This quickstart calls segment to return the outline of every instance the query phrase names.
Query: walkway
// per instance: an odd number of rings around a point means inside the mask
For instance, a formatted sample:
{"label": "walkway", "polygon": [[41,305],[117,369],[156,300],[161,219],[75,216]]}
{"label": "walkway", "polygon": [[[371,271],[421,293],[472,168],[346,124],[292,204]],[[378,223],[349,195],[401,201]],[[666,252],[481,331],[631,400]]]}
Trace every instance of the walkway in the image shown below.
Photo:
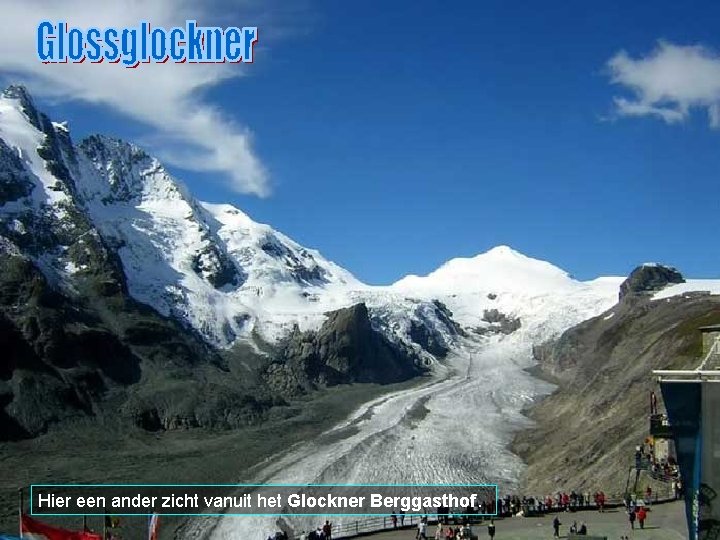
{"label": "walkway", "polygon": [[[610,540],[619,540],[621,536],[627,536],[632,540],[687,540],[687,533],[683,502],[675,502],[653,506],[649,514],[644,530],[631,531],[624,508],[612,508],[603,513],[595,511],[569,512],[556,514],[552,513],[541,517],[521,517],[507,518],[496,521],[496,540],[528,540],[543,539],[552,540],[552,522],[557,514],[562,522],[561,531],[561,538],[566,538],[569,526],[575,521],[586,523],[589,536],[605,536]],[[373,540],[414,540],[416,528],[399,529],[366,535]],[[486,524],[473,527],[473,533],[479,536],[479,540],[489,540]],[[428,528],[428,538],[432,540],[436,526],[431,524]]]}

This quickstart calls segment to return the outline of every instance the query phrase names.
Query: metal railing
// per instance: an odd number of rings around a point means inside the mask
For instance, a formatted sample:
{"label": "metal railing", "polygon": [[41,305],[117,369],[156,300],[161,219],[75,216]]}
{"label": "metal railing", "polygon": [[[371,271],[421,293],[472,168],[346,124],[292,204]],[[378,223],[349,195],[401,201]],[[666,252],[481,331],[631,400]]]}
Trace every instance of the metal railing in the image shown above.
{"label": "metal railing", "polygon": [[[408,529],[416,527],[422,517],[428,517],[428,525],[435,525],[437,521],[437,514],[430,514],[426,516],[412,515],[406,515],[402,521],[398,515],[396,528],[390,516],[381,516],[363,517],[355,520],[343,521],[333,524],[332,538],[348,538],[373,534],[396,529]],[[528,515],[551,514],[568,511],[595,511],[599,506],[592,502],[581,506],[571,504],[567,510],[564,506],[555,505],[548,507],[543,504],[525,505],[525,509],[529,511]],[[501,521],[507,517],[512,517],[512,513],[499,511],[497,515],[479,514],[471,517],[470,523],[477,524],[490,519]],[[648,503],[655,504],[661,504],[675,501],[674,497],[656,492]],[[622,497],[617,496],[608,499],[604,504],[605,508],[625,507],[625,502]],[[301,538],[296,536],[295,540]]]}
{"label": "metal railing", "polygon": [[363,534],[379,532],[386,530],[415,527],[422,516],[414,515],[407,515],[402,520],[398,515],[397,522],[397,526],[394,528],[391,516],[379,516],[365,517],[354,520],[341,522],[333,526],[333,538],[340,538],[356,536]]}

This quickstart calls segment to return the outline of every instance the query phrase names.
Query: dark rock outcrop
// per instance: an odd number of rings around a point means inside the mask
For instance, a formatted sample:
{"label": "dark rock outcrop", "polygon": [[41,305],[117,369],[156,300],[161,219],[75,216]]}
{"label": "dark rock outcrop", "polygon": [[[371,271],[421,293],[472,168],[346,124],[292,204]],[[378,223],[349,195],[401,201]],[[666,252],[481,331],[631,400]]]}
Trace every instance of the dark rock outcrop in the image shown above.
{"label": "dark rock outcrop", "polygon": [[619,299],[620,301],[629,296],[634,296],[646,294],[659,291],[668,284],[674,284],[686,282],[681,273],[674,268],[657,264],[645,264],[634,269],[626,280],[620,285]]}
{"label": "dark rock outcrop", "polygon": [[507,315],[494,308],[489,310],[484,310],[483,316],[482,320],[496,326],[498,331],[503,334],[510,334],[521,328],[521,322],[519,318],[515,317],[510,317]]}
{"label": "dark rock outcrop", "polygon": [[431,331],[426,325],[411,319],[408,335],[413,342],[419,345],[424,349],[438,358],[442,358],[446,356],[449,350],[445,342],[437,338],[437,335]]}
{"label": "dark rock outcrop", "polygon": [[421,373],[422,368],[417,365],[417,360],[411,351],[401,349],[398,345],[391,343],[381,334],[373,329],[365,304],[361,303],[356,305],[329,313],[327,319],[318,331],[305,332],[295,331],[284,343],[276,361],[268,366],[265,375],[266,382],[274,392],[283,395],[291,395],[308,392],[319,387],[358,382],[373,383],[391,383],[401,381]]}
{"label": "dark rock outcrop", "polygon": [[320,284],[328,282],[328,277],[324,269],[319,266],[311,253],[304,249],[302,249],[295,253],[273,236],[268,234],[262,242],[260,247],[264,252],[278,260],[282,260],[297,283],[302,284]]}
{"label": "dark rock outcrop", "polygon": [[[437,358],[445,358],[450,349],[443,336],[428,325],[427,318],[423,316],[422,310],[414,314],[419,318],[410,320],[409,336],[412,341]],[[446,305],[435,298],[432,302],[432,317],[445,328],[450,335],[455,336],[461,336],[465,333],[461,326],[453,319],[453,313],[448,309]]]}
{"label": "dark rock outcrop", "polygon": [[[70,297],[54,287],[32,261],[4,250],[0,255],[0,348],[3,352],[0,371],[0,441],[36,436],[67,420],[120,414],[129,423],[148,429],[170,429],[194,427],[233,428],[259,421],[271,406],[282,404],[282,400],[255,398],[256,390],[246,383],[247,374],[235,369],[189,330],[130,298],[121,287],[87,286],[80,296]],[[94,279],[102,281],[106,276],[100,272]],[[243,361],[252,353],[245,351]]]}
{"label": "dark rock outcrop", "polygon": [[516,317],[511,317],[495,308],[490,309],[484,309],[482,320],[489,325],[476,327],[471,330],[475,333],[482,336],[489,335],[503,334],[507,335],[512,333],[521,328],[522,324],[520,318]]}

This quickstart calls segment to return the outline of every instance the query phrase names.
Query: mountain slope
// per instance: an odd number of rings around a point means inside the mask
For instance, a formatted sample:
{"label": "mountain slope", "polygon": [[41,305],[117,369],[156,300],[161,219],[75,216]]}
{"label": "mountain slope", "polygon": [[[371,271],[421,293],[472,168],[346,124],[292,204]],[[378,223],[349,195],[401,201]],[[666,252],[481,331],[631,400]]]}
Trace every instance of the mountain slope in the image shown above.
{"label": "mountain slope", "polygon": [[154,306],[164,314],[183,319],[213,343],[226,347],[241,336],[248,336],[256,327],[271,340],[277,335],[265,316],[264,310],[278,311],[307,309],[310,297],[331,286],[357,284],[356,280],[348,273],[310,250],[303,248],[268,226],[257,224],[239,210],[228,205],[214,205],[198,202],[152,158],[136,147],[120,141],[94,136],[80,143],[79,177],[83,179],[81,189],[89,214],[106,239],[119,247],[118,252],[128,277],[131,295]]}
{"label": "mountain slope", "polygon": [[[149,155],[129,143],[96,136],[74,146],[65,124],[53,123],[39,111],[23,87],[9,87],[0,98],[0,342],[6,352],[0,365],[0,439],[34,437],[56,424],[91,418],[100,423],[108,415],[118,415],[131,424],[150,430],[194,427],[233,428],[261,420],[272,407],[285,404],[283,396],[266,393],[266,369],[277,357],[291,363],[294,355],[278,337],[309,320],[312,325],[322,325],[328,309],[353,303],[343,292],[357,282],[348,272],[231,207],[198,203]],[[416,353],[399,347],[393,351],[404,378],[418,373]],[[311,379],[302,387],[308,392],[329,382]],[[382,382],[383,372],[364,371],[366,380]],[[365,327],[364,339],[375,339],[375,328]],[[335,382],[351,382],[356,374],[351,371]],[[274,348],[256,349],[267,340],[274,341]],[[322,364],[331,360],[324,352],[316,360]],[[318,302],[317,291],[326,293],[326,301]]]}
{"label": "mountain slope", "polygon": [[720,323],[720,295],[698,292],[687,294],[690,289],[700,291],[712,289],[714,280],[692,280],[692,285],[668,283],[667,275],[675,282],[683,278],[673,269],[667,270],[665,279],[657,281],[657,273],[640,266],[624,284],[626,293],[618,304],[606,312],[565,331],[560,338],[534,348],[539,369],[559,384],[557,391],[529,410],[536,425],[516,438],[514,448],[528,463],[525,482],[527,489],[539,494],[564,490],[603,490],[610,494],[622,494],[637,445],[647,437],[649,428],[648,412],[650,391],[660,394],[651,372],[656,369],[693,369],[698,365],[701,352],[700,326]]}

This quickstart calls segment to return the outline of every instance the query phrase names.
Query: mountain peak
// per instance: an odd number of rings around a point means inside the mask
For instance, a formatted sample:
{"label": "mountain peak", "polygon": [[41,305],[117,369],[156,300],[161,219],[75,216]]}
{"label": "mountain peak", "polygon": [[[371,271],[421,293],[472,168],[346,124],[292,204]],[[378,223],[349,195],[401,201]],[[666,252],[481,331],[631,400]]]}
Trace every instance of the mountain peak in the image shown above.
{"label": "mountain peak", "polygon": [[490,249],[483,254],[488,255],[497,255],[508,256],[523,255],[514,249],[507,245],[499,245]]}
{"label": "mountain peak", "polygon": [[402,289],[430,289],[460,291],[472,290],[533,292],[540,290],[552,290],[576,283],[566,272],[548,262],[528,257],[506,245],[501,245],[472,257],[451,259],[423,278],[412,274],[397,282],[392,286]]}
{"label": "mountain peak", "polygon": [[18,102],[20,110],[25,114],[32,125],[42,131],[40,119],[40,116],[32,98],[26,87],[22,85],[10,85],[3,91],[2,95],[3,99],[14,100]]}
{"label": "mountain peak", "polygon": [[470,258],[469,260],[474,260],[478,261],[482,260],[523,261],[538,261],[522,253],[507,245],[499,245],[489,249]]}
{"label": "mountain peak", "polygon": [[33,104],[32,98],[26,87],[22,85],[13,84],[8,86],[2,93],[3,97],[10,99],[18,99],[24,103]]}
{"label": "mountain peak", "polygon": [[620,285],[619,301],[629,296],[633,297],[645,295],[656,292],[671,284],[685,283],[685,278],[678,270],[673,267],[655,263],[644,263],[633,270],[625,281]]}

